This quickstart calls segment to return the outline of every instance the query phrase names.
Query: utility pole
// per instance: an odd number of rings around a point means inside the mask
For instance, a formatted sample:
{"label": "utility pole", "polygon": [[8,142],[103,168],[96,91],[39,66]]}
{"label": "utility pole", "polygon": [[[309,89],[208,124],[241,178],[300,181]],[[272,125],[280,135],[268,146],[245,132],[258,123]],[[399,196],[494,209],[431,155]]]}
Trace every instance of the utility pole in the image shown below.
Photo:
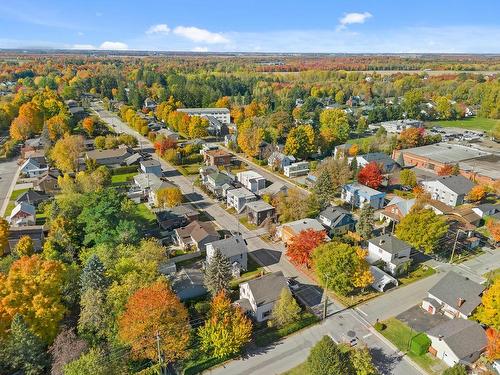
{"label": "utility pole", "polygon": [[156,333],[157,348],[158,360],[158,361],[160,373],[161,375],[165,375],[166,374],[165,369],[163,364],[163,360],[161,351],[160,346],[160,335],[158,330]]}
{"label": "utility pole", "polygon": [[452,251],[452,252],[449,263],[451,264],[453,260],[454,255],[456,248],[457,243],[459,234],[460,231],[465,232],[463,233],[467,234],[466,232],[462,230],[457,228],[457,231],[455,240],[454,245]]}
{"label": "utility pole", "polygon": [[324,299],[323,316],[323,320],[325,320],[327,316],[328,297],[328,291],[329,277],[325,275],[326,279],[326,282],[324,290]]}

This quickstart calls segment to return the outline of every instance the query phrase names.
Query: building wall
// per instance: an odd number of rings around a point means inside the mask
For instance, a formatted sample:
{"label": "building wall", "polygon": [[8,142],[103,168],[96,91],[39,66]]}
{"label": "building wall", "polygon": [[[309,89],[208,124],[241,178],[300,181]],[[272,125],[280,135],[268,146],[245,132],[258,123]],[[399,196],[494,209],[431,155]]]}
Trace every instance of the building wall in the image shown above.
{"label": "building wall", "polygon": [[431,194],[431,198],[439,201],[450,206],[456,206],[463,203],[464,195],[458,195],[438,181],[424,181],[422,184],[425,190]]}
{"label": "building wall", "polygon": [[459,358],[455,355],[444,341],[432,336],[428,336],[431,340],[431,346],[436,352],[436,357],[444,361],[447,365],[451,367],[455,365],[455,364],[459,362]]}

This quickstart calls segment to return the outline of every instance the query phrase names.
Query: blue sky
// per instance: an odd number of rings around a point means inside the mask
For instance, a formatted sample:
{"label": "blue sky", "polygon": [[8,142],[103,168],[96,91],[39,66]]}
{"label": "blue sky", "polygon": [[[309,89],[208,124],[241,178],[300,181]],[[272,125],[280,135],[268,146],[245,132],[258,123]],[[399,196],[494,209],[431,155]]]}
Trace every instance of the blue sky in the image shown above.
{"label": "blue sky", "polygon": [[230,1],[226,0],[162,0],[137,1],[123,0],[52,0],[1,0],[0,5],[0,48],[128,49],[137,50],[192,51],[290,52],[375,53],[387,52],[402,53],[425,52],[464,53],[500,53],[500,1],[426,0],[368,0],[360,1],[338,0],[265,0]]}

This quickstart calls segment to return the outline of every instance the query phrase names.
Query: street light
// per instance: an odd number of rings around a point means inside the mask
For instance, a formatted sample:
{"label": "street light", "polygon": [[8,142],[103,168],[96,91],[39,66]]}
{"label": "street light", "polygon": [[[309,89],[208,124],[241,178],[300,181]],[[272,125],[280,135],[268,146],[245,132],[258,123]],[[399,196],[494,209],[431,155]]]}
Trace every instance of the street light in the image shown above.
{"label": "street light", "polygon": [[328,298],[328,291],[329,279],[329,275],[325,275],[323,276],[327,279],[326,280],[324,291],[324,303],[323,316],[323,320],[326,319],[327,314]]}
{"label": "street light", "polygon": [[452,252],[449,263],[451,264],[452,263],[455,251],[458,239],[458,236],[460,232],[462,232],[467,235],[467,232],[459,228],[457,228],[456,236],[454,244],[452,251]]}

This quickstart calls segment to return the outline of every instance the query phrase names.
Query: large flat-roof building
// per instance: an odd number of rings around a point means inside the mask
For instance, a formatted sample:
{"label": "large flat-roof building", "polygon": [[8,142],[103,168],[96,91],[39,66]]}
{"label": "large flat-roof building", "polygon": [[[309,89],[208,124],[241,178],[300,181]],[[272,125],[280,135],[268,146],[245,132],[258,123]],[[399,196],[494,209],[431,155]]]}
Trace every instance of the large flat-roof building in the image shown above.
{"label": "large flat-roof building", "polygon": [[230,123],[230,113],[229,109],[225,108],[180,108],[176,111],[185,113],[190,116],[209,117],[213,117],[222,123],[226,125]]}

